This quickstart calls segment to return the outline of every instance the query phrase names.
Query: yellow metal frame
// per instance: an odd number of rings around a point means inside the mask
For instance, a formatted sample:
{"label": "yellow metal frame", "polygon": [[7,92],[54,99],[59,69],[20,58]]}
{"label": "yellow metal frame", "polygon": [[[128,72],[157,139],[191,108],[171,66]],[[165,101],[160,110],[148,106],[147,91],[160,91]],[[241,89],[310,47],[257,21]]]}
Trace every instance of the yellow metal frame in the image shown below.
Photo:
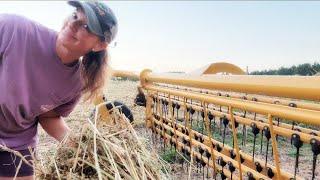
{"label": "yellow metal frame", "polygon": [[[226,161],[230,161],[237,169],[237,176],[232,179],[242,179],[246,173],[251,173],[255,179],[261,178],[267,179],[267,167],[271,169],[275,175],[272,179],[289,179],[294,176],[281,168],[278,149],[277,136],[282,136],[288,138],[294,133],[298,134],[304,143],[310,143],[311,138],[320,141],[320,132],[306,128],[298,127],[293,130],[292,125],[283,122],[277,125],[273,117],[289,120],[296,123],[301,123],[307,125],[320,125],[320,104],[318,104],[320,97],[320,77],[282,76],[218,75],[201,75],[201,76],[169,74],[157,74],[148,69],[142,71],[139,75],[129,72],[118,71],[113,75],[140,78],[140,84],[147,92],[146,123],[146,127],[153,129],[154,132],[160,134],[165,143],[169,143],[169,139],[177,145],[178,151],[182,148],[187,149],[190,153],[191,158],[195,157],[202,158],[202,160],[216,171],[223,170],[226,177],[231,177],[231,173],[216,163],[217,157],[221,157]],[[246,126],[250,126],[253,122],[261,132],[267,126],[270,131],[274,162],[274,166],[259,159],[255,159],[250,155],[241,151],[238,144],[236,123]],[[208,112],[218,117],[225,117],[230,120],[234,143],[234,148],[224,145],[220,153],[213,145],[221,145],[222,143],[214,139],[211,135],[211,131],[208,118]],[[193,130],[190,125],[190,117],[186,110],[192,107],[195,111],[204,112],[204,118],[205,128],[208,135],[205,135]],[[217,64],[206,70],[204,74],[222,72],[234,73],[240,70],[229,64],[222,63]],[[172,103],[179,104],[184,112],[184,125],[178,123],[173,115]],[[194,149],[200,146],[204,148],[212,154],[209,160]],[[165,116],[161,110],[163,101],[169,102],[169,115]],[[257,118],[250,115],[242,117],[240,112],[234,111],[235,109],[260,114]],[[263,169],[260,173],[255,170],[255,162],[259,163]],[[182,138],[186,139],[191,143],[187,148],[181,141]],[[233,160],[228,152],[233,149],[237,157]],[[199,142],[194,136],[202,136],[205,142]],[[225,106],[219,111],[214,108],[218,106]],[[183,129],[188,130],[189,134],[182,133]],[[294,103],[296,107],[290,107],[289,103]],[[154,114],[153,109],[154,105],[156,110],[158,114]],[[199,103],[191,103],[188,99],[190,99]],[[246,161],[241,164],[241,157]],[[169,131],[173,132],[173,136],[167,133]],[[245,72],[238,72],[239,75]],[[156,115],[160,119],[155,119]],[[307,102],[300,100],[309,100]],[[172,97],[179,97],[178,99]],[[153,99],[157,100],[155,103]]]}
{"label": "yellow metal frame", "polygon": [[221,73],[224,73],[238,75],[245,75],[246,73],[239,67],[233,64],[228,63],[224,62],[217,62],[219,63],[214,63],[208,66],[204,72],[201,74],[205,75]]}
{"label": "yellow metal frame", "polygon": [[160,88],[161,86],[173,89],[178,89],[176,90],[183,91],[194,92],[215,96],[221,96],[239,99],[243,99],[249,101],[261,102],[273,104],[277,104],[281,105],[288,106],[292,103],[296,105],[297,108],[300,108],[313,110],[320,111],[320,104],[312,101],[311,102],[292,99],[275,97],[273,95],[272,97],[268,96],[259,95],[255,94],[255,95],[251,94],[232,92],[221,91],[213,90],[205,90],[197,88],[188,88],[184,87],[163,85],[159,84]]}
{"label": "yellow metal frame", "polygon": [[316,101],[320,101],[320,95],[319,91],[320,87],[320,77],[316,76],[263,76],[241,75],[233,75],[223,76],[219,75],[201,76],[192,76],[176,74],[174,75],[163,75],[155,73],[150,72],[145,75],[140,76],[146,84],[159,83],[163,83],[167,84],[183,86],[206,89],[213,90],[221,90],[237,92],[249,93],[281,97],[303,99]]}

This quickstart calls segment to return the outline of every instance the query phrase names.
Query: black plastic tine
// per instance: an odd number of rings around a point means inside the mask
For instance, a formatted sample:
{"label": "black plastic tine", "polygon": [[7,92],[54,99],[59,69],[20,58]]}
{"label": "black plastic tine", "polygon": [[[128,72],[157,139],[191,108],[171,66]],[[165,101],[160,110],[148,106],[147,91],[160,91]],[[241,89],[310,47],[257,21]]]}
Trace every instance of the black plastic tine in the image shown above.
{"label": "black plastic tine", "polygon": [[295,122],[293,120],[292,125],[291,131],[292,130],[294,130]]}
{"label": "black plastic tine", "polygon": [[[208,159],[208,163],[209,165],[211,154],[207,149],[205,152],[205,155]],[[208,170],[208,165],[207,166],[207,179],[209,177],[208,172],[209,168]]]}
{"label": "black plastic tine", "polygon": [[316,179],[315,178],[315,174],[316,166],[317,157],[320,153],[320,142],[317,140],[313,138],[310,141],[311,147],[313,154],[313,158],[312,173],[312,180]]}
{"label": "black plastic tine", "polygon": [[201,159],[199,159],[199,168],[200,168],[199,172],[201,173],[202,172]]}
{"label": "black plastic tine", "polygon": [[246,118],[246,115],[247,111],[245,109],[243,116],[243,118]]}
{"label": "black plastic tine", "polygon": [[190,107],[188,114],[189,112],[189,118],[191,125],[191,130],[192,128],[192,122],[193,118],[192,120],[192,114],[191,113],[192,107]]}
{"label": "black plastic tine", "polygon": [[[238,128],[239,124],[236,120],[237,119],[233,119],[235,120],[235,128]],[[232,135],[232,148],[234,148],[234,137]]]}
{"label": "black plastic tine", "polygon": [[255,162],[256,171],[260,173],[263,169],[259,162]]}
{"label": "black plastic tine", "polygon": [[[204,167],[202,167],[202,176],[203,178],[202,179],[204,180]],[[202,165],[201,163],[200,165]],[[200,168],[201,170],[201,167]]]}
{"label": "black plastic tine", "polygon": [[240,161],[242,164],[245,160],[241,154],[240,155]]}
{"label": "black plastic tine", "polygon": [[256,124],[254,123],[252,123],[251,125],[253,136],[254,134],[253,145],[253,156],[252,154],[253,158],[253,162],[254,161],[255,153],[255,147],[257,134],[259,134],[260,130],[258,129]]}
{"label": "black plastic tine", "polygon": [[196,125],[198,130],[199,126],[199,121],[200,111],[197,111],[197,124]]}
{"label": "black plastic tine", "polygon": [[181,107],[179,103],[176,104],[177,114],[177,121],[179,118],[179,111],[180,107]]}
{"label": "black plastic tine", "polygon": [[199,151],[200,155],[201,153],[201,160],[204,152],[204,149],[200,146],[198,147]]}
{"label": "black plastic tine", "polygon": [[209,110],[208,114],[209,124],[210,129],[211,129],[211,125],[213,118],[214,120],[214,115],[212,115],[212,114]]}
{"label": "black plastic tine", "polygon": [[164,100],[165,114],[168,115],[168,106],[169,102],[166,100]]}
{"label": "black plastic tine", "polygon": [[174,117],[174,112],[176,104],[175,105],[175,101],[174,103],[173,101],[171,106],[173,107],[171,107],[173,111],[173,115]]}
{"label": "black plastic tine", "polygon": [[222,179],[226,179],[226,177],[223,172],[224,168],[227,163],[225,162],[221,156],[219,156],[217,160],[217,163],[222,167],[221,172],[221,177]]}
{"label": "black plastic tine", "polygon": [[205,116],[204,117],[204,112],[202,109],[201,113],[202,121],[201,134],[203,134],[205,122],[204,118]]}
{"label": "black plastic tine", "polygon": [[279,104],[281,102],[277,100],[272,103],[276,104]]}
{"label": "black plastic tine", "polygon": [[[221,105],[219,105],[219,111],[222,112]],[[221,93],[219,92],[216,94],[219,96],[221,96]]]}
{"label": "black plastic tine", "polygon": [[206,164],[203,159],[202,159],[200,163],[201,163],[202,169],[203,180],[204,180],[204,168],[206,165]]}
{"label": "black plastic tine", "polygon": [[220,121],[219,124],[220,122],[219,129],[221,137],[222,135],[222,123],[223,125],[222,121],[223,122],[221,118],[223,117],[220,117]]}
{"label": "black plastic tine", "polygon": [[164,115],[165,120],[167,116],[167,108],[165,104],[165,100],[163,101],[164,103],[163,102]]}
{"label": "black plastic tine", "polygon": [[[244,110],[244,113],[242,117],[245,118],[246,118],[246,114],[247,112],[248,111]],[[247,97],[245,96],[243,96],[242,99],[247,100]]]}
{"label": "black plastic tine", "polygon": [[161,108],[162,110],[162,114],[164,114],[164,103],[163,99],[160,99]]}
{"label": "black plastic tine", "polygon": [[[193,115],[195,112],[195,110],[191,107],[190,106],[190,110],[189,114],[191,123],[191,128],[193,124]],[[192,99],[191,102],[192,104]]]}
{"label": "black plastic tine", "polygon": [[[210,164],[210,160],[211,154],[207,149],[206,151],[206,156],[208,159],[208,164]],[[207,165],[207,178],[209,178],[209,167],[208,169],[209,165]]]}
{"label": "black plastic tine", "polygon": [[[234,124],[235,128],[238,128],[239,124],[236,120],[235,123]],[[232,135],[231,139],[232,137],[232,148],[234,148],[234,140]],[[233,119],[235,120],[237,119]],[[232,133],[233,133],[233,132],[232,131]]]}
{"label": "black plastic tine", "polygon": [[269,178],[273,178],[275,174],[274,173],[270,167],[267,167],[267,174]]}
{"label": "black plastic tine", "polygon": [[[229,112],[229,106],[227,106],[227,112]],[[227,97],[230,97],[229,94],[224,95]]]}
{"label": "black plastic tine", "polygon": [[226,175],[225,175],[223,170],[222,169],[221,175],[221,179],[224,180],[227,178]]}
{"label": "black plastic tine", "polygon": [[222,116],[222,120],[224,125],[223,138],[223,145],[224,147],[225,139],[226,130],[228,123],[229,125],[229,120],[224,116],[223,118]]}
{"label": "black plastic tine", "polygon": [[[294,108],[296,108],[298,106],[294,103],[289,103],[288,106]],[[294,128],[295,122],[293,120],[292,125],[292,130],[294,130]]]}
{"label": "black plastic tine", "polygon": [[264,128],[264,135],[265,135],[267,140],[266,153],[265,162],[265,166],[267,166],[268,154],[269,141],[271,137],[271,134],[269,129],[266,125]]}
{"label": "black plastic tine", "polygon": [[172,105],[172,109],[173,115],[172,113],[174,119],[175,117],[175,116],[176,103],[174,103],[173,101]]}
{"label": "black plastic tine", "polygon": [[318,136],[317,133],[313,132],[308,133],[313,136]]}
{"label": "black plastic tine", "polygon": [[216,120],[214,116],[213,121],[213,129],[215,132],[216,126]]}
{"label": "black plastic tine", "polygon": [[[163,143],[164,151],[166,148],[165,136],[165,132],[163,131],[162,131],[162,135]],[[164,127],[163,128],[164,130]]]}
{"label": "black plastic tine", "polygon": [[199,139],[202,144],[204,142],[204,138],[201,134],[199,138]]}
{"label": "black plastic tine", "polygon": [[228,164],[228,168],[230,172],[231,176],[231,178],[230,176],[231,180],[234,178],[232,178],[233,174],[234,170],[235,172],[235,168],[231,161],[228,161],[227,164]]}
{"label": "black plastic tine", "polygon": [[[189,113],[190,109],[187,105],[186,108],[187,113]],[[185,122],[186,124],[186,113],[183,113]]]}
{"label": "black plastic tine", "polygon": [[260,153],[262,153],[263,143],[263,137],[264,131],[262,128],[261,132],[261,136],[259,137],[261,137],[260,142]]}
{"label": "black plastic tine", "polygon": [[155,114],[159,113],[157,112],[158,108],[157,109],[158,105],[157,100],[155,100],[154,105],[154,114]]}
{"label": "black plastic tine", "polygon": [[208,174],[209,169],[207,165],[206,171],[207,170],[206,178],[208,179],[209,177],[209,172]]}
{"label": "black plastic tine", "polygon": [[[211,113],[209,110],[210,114],[209,118],[213,120],[213,129],[215,132],[216,121],[215,120],[215,116],[212,114]],[[210,122],[211,124],[211,121]]]}
{"label": "black plastic tine", "polygon": [[[252,100],[253,101],[257,102],[259,100],[257,98],[253,97]],[[254,120],[256,120],[256,114],[258,113],[254,112]]]}
{"label": "black plastic tine", "polygon": [[[187,147],[184,151],[184,157],[187,159],[189,159],[189,150],[188,152]],[[189,165],[188,167],[188,162],[186,162],[186,165],[187,171],[188,173]]]}
{"label": "black plastic tine", "polygon": [[[166,100],[165,104],[166,102],[166,107],[167,115],[169,115],[169,111],[170,107],[169,104],[169,100]],[[169,99],[169,98],[168,97],[168,99]]]}
{"label": "black plastic tine", "polygon": [[191,118],[193,118],[193,113],[194,115],[195,111],[191,106],[190,109]]}
{"label": "black plastic tine", "polygon": [[[280,118],[278,117],[276,117],[275,120],[277,120],[277,126],[279,127],[280,122]],[[278,141],[278,134],[276,134],[276,141]]]}
{"label": "black plastic tine", "polygon": [[294,179],[296,176],[296,174],[298,170],[299,158],[299,151],[302,146],[303,146],[303,142],[300,140],[300,136],[299,135],[294,133],[291,137],[293,145],[296,147],[296,155],[295,164]]}
{"label": "black plastic tine", "polygon": [[242,146],[245,146],[246,142],[245,144],[246,138],[246,126],[247,125],[243,124],[242,133]]}
{"label": "black plastic tine", "polygon": [[194,134],[194,137],[197,142],[199,138],[197,134]]}
{"label": "black plastic tine", "polygon": [[217,160],[218,160],[218,164],[222,167],[222,171],[224,167],[225,167],[226,163],[220,155]]}
{"label": "black plastic tine", "polygon": [[229,149],[230,156],[233,160],[236,156],[236,155],[233,149],[231,149],[230,151]]}
{"label": "black plastic tine", "polygon": [[226,128],[224,128],[223,133],[223,146],[224,148],[225,138]]}
{"label": "black plastic tine", "polygon": [[[187,151],[187,147],[184,152],[186,159],[189,160],[189,154],[190,154],[188,150]],[[188,162],[188,160],[186,163],[187,173],[189,169]]]}
{"label": "black plastic tine", "polygon": [[251,172],[247,172],[248,180],[255,180],[254,176],[253,175]]}
{"label": "black plastic tine", "polygon": [[196,167],[197,171],[196,172],[198,173],[199,164],[200,158],[199,160],[198,156],[196,156],[196,164],[197,166]]}

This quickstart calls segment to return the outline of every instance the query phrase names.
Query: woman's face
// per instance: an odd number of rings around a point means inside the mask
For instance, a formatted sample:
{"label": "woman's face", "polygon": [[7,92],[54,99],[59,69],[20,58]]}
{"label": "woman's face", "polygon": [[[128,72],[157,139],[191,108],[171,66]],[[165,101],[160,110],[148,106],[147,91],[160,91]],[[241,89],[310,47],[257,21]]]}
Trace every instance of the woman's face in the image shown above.
{"label": "woman's face", "polygon": [[98,36],[97,36],[89,31],[86,17],[82,10],[78,9],[69,17],[66,20],[60,32],[59,32],[57,41],[60,41],[60,44],[73,53],[78,53],[82,55],[83,55],[92,50],[100,43],[103,43]]}

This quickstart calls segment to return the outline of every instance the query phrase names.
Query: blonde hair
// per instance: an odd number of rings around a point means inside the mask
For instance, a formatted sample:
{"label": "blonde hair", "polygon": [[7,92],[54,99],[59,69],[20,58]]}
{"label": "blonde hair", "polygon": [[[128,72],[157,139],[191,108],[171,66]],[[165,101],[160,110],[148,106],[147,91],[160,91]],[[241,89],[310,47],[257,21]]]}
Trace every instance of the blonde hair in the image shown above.
{"label": "blonde hair", "polygon": [[82,93],[84,96],[84,100],[87,101],[92,101],[97,97],[103,93],[103,90],[107,83],[108,79],[109,79],[111,74],[109,71],[108,65],[109,57],[107,49],[106,50],[95,52],[92,51],[83,56],[82,61],[81,78],[82,76],[83,86]]}

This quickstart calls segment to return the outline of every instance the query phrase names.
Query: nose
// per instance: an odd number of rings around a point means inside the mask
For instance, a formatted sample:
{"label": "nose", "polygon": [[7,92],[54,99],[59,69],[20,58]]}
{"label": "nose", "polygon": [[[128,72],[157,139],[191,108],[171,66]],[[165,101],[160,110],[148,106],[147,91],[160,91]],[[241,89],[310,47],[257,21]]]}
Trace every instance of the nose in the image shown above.
{"label": "nose", "polygon": [[74,19],[70,20],[68,24],[70,28],[73,33],[77,32],[78,28],[79,28],[79,24],[77,20],[72,20]]}

